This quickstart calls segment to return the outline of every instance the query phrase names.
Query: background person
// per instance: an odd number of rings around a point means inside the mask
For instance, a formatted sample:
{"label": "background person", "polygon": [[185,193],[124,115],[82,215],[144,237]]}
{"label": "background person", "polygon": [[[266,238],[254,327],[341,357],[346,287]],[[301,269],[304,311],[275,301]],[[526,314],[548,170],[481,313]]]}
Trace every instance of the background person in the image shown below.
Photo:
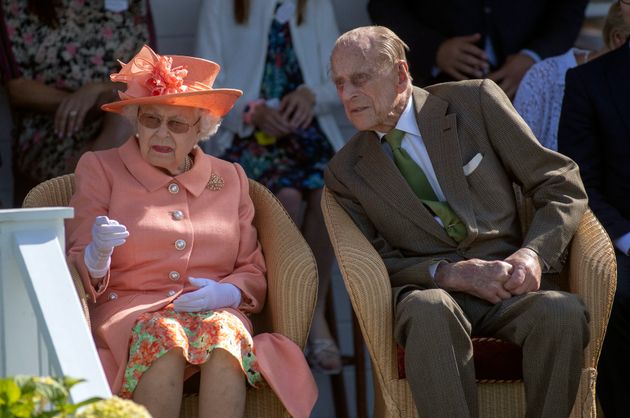
{"label": "background person", "polygon": [[154,37],[148,1],[142,0],[130,0],[124,8],[111,7],[110,2],[74,0],[1,0],[0,13],[4,29],[0,35],[4,47],[0,51],[2,82],[6,85],[14,116],[15,137],[13,155],[14,185],[14,203],[19,205],[28,191],[44,180],[73,171],[80,155],[88,149],[104,149],[120,145],[130,135],[130,128],[123,119],[115,115],[105,116],[99,105],[115,99],[114,86],[107,77],[116,69],[116,57],[128,61],[139,48]]}
{"label": "background person", "polygon": [[311,365],[317,370],[330,374],[340,372],[342,365],[338,347],[331,335],[325,317],[325,303],[330,286],[333,251],[326,232],[320,206],[324,168],[336,150],[343,146],[343,139],[331,111],[340,104],[328,75],[328,59],[338,32],[330,0],[301,0],[295,1],[255,0],[204,1],[201,8],[197,39],[197,55],[220,62],[224,70],[217,79],[217,85],[238,87],[244,91],[244,97],[236,103],[234,111],[227,116],[210,148],[212,153],[242,165],[247,175],[268,187],[278,198],[301,230],[316,259],[320,281],[317,304],[310,332],[307,353]]}
{"label": "background person", "polygon": [[626,39],[630,34],[630,25],[624,22],[620,4],[616,2],[611,5],[605,21],[602,33],[605,45],[604,49],[592,53],[588,51],[573,48],[561,55],[548,58],[532,66],[525,75],[517,91],[514,101],[514,107],[528,124],[541,144],[550,149],[557,150],[557,142],[558,128],[565,86],[565,77],[567,70],[597,57],[626,43]]}
{"label": "background person", "polygon": [[[627,416],[630,409],[630,387],[626,378],[630,373],[630,360],[627,355],[630,350],[630,198],[630,118],[630,41],[626,40],[622,46],[590,62],[570,70],[566,73],[566,85],[558,133],[558,147],[560,152],[574,159],[579,165],[580,173],[588,195],[590,207],[613,241],[616,250],[617,270],[617,286],[610,318],[598,365],[597,394],[606,418],[619,418]],[[630,25],[630,0],[619,1],[626,23]]]}
{"label": "background person", "polygon": [[422,86],[442,81],[471,79],[489,77],[499,84],[509,97],[513,97],[524,74],[536,61],[568,51],[575,41],[584,18],[584,13],[588,0],[532,0],[528,1],[492,0],[477,1],[463,0],[442,1],[426,0],[370,0],[367,8],[374,23],[392,28],[410,47],[409,58],[411,73],[417,85]]}

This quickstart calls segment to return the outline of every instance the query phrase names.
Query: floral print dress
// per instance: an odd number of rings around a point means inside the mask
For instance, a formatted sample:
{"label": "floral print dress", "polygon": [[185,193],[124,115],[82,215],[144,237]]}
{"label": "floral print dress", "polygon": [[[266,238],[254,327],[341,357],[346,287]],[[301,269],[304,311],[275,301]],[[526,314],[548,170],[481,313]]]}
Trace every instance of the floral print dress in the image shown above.
{"label": "floral print dress", "polygon": [[[89,82],[109,80],[109,75],[118,69],[117,59],[127,62],[141,46],[150,40],[150,27],[146,0],[130,0],[127,11],[115,12],[106,10],[103,0],[61,0],[56,12],[60,23],[54,28],[41,23],[36,16],[27,10],[28,0],[1,0],[7,37],[12,49],[10,53],[21,78],[39,81],[47,85],[72,92]],[[14,151],[14,162],[19,172],[27,173],[37,182],[72,171],[80,153],[99,131],[102,119],[96,119],[92,124],[87,124],[76,134],[63,138],[57,137],[54,132],[54,113],[23,111],[16,115],[16,141]]]}
{"label": "floral print dress", "polygon": [[[324,184],[323,170],[334,153],[332,146],[321,130],[314,118],[312,122],[306,129],[300,129],[281,138],[260,140],[261,132],[255,132],[252,136],[244,138],[235,135],[232,144],[221,158],[241,164],[248,176],[263,184],[274,192],[286,187],[302,190],[312,190],[322,188]],[[268,49],[261,87],[260,98],[267,101],[275,99],[279,102],[286,94],[293,91],[303,84],[303,78],[293,46],[288,22],[282,23],[273,19],[268,36]]]}
{"label": "floral print dress", "polygon": [[165,308],[156,312],[148,312],[141,315],[132,330],[129,358],[120,395],[122,397],[131,398],[140,379],[154,362],[173,348],[181,348],[186,361],[192,365],[200,365],[206,362],[214,349],[224,349],[238,361],[250,385],[258,388],[264,380],[257,368],[255,353],[251,336],[239,318],[224,310],[209,311],[194,313],[173,311],[173,305],[170,304]]}

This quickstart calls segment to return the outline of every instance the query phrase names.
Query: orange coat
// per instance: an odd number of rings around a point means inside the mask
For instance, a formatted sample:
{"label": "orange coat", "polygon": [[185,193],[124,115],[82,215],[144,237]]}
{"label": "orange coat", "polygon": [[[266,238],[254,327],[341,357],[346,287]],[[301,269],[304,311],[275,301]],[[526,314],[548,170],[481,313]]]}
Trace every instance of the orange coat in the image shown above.
{"label": "orange coat", "polygon": [[[240,318],[251,333],[252,327],[244,313],[258,312],[263,308],[266,292],[265,263],[253,224],[254,207],[248,193],[248,181],[241,166],[206,155],[197,146],[193,152],[194,164],[190,170],[174,177],[147,163],[140,154],[136,139],[132,138],[121,147],[111,150],[85,153],[79,162],[76,171],[76,191],[70,202],[75,209],[75,218],[67,221],[67,242],[69,258],[79,271],[92,301],[90,308],[93,336],[107,377],[114,394],[120,390],[128,357],[131,329],[140,314],[161,309],[183,293],[196,290],[187,280],[188,276],[210,278],[237,286],[242,291],[242,303],[238,310],[227,308]],[[95,289],[83,260],[84,247],[91,241],[91,230],[95,217],[105,215],[126,226],[130,234],[125,244],[114,249],[109,273]],[[216,186],[218,177],[223,180],[223,187],[207,187],[212,177]],[[274,339],[277,344],[294,344],[285,338]],[[257,350],[259,358],[266,354]],[[295,367],[307,367],[305,362]]]}

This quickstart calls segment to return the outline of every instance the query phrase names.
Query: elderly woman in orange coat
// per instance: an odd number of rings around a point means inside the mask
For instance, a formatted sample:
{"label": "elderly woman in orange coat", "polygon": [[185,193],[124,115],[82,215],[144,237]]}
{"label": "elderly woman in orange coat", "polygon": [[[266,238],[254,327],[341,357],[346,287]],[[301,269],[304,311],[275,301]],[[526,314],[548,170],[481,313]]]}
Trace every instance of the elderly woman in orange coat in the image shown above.
{"label": "elderly woman in orange coat", "polygon": [[[248,181],[241,167],[204,154],[197,144],[200,139],[216,132],[221,118],[230,110],[241,92],[233,89],[211,89],[220,66],[212,62],[191,57],[157,55],[146,46],[111,80],[127,83],[127,90],[120,94],[122,100],[102,106],[104,110],[123,113],[137,126],[137,134],[117,149],[86,153],[76,168],[76,192],[71,201],[76,217],[67,224],[69,257],[79,271],[93,302],[90,307],[93,333],[102,364],[113,392],[145,405],[155,418],[179,416],[184,379],[200,370],[200,416],[239,417],[243,415],[247,382],[256,387],[266,378],[265,367],[294,367],[296,380],[276,382],[270,372],[268,382],[293,415],[308,416],[314,402],[316,390],[307,365],[298,347],[282,336],[267,338],[257,351],[247,314],[262,310],[266,293],[265,264],[253,225],[254,208],[248,193]],[[304,390],[299,400],[294,397],[296,387]]]}

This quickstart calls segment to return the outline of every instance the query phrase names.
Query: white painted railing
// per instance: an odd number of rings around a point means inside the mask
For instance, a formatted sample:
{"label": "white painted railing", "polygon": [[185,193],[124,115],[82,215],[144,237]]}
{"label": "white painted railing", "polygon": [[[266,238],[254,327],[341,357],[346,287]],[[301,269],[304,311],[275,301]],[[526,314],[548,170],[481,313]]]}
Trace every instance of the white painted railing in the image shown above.
{"label": "white painted railing", "polygon": [[85,383],[76,385],[71,392],[72,401],[78,402],[93,396],[111,397],[110,391],[65,260],[64,219],[73,217],[73,208],[44,208],[0,210],[0,376],[10,376],[21,374],[45,376],[68,376],[86,379]]}

